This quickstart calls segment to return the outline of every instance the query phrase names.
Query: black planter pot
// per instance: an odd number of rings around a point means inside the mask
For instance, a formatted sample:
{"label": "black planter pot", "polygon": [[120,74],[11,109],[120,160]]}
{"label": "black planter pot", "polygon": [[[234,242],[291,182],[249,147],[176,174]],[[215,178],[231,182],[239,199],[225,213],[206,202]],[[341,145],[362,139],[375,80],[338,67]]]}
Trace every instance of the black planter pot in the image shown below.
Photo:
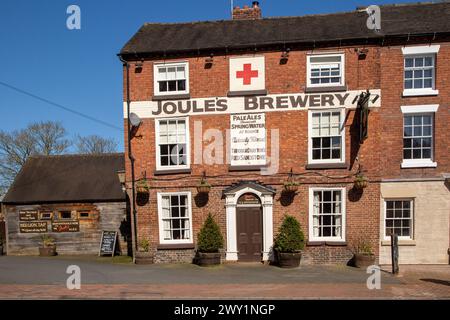
{"label": "black planter pot", "polygon": [[196,259],[196,263],[200,266],[210,266],[217,265],[221,264],[221,254],[219,253],[208,253],[198,252],[197,255]]}
{"label": "black planter pot", "polygon": [[53,247],[39,247],[39,255],[42,256],[55,256],[56,254],[56,246],[51,246]]}
{"label": "black planter pot", "polygon": [[0,256],[4,255],[3,254],[3,245],[0,245]]}
{"label": "black planter pot", "polygon": [[300,252],[289,253],[283,252],[277,252],[278,263],[279,267],[284,268],[294,268],[299,267],[301,259],[302,253]]}
{"label": "black planter pot", "polygon": [[375,264],[375,259],[376,261],[375,255],[361,254],[355,254],[354,257],[354,266],[360,268],[367,268],[367,267]]}

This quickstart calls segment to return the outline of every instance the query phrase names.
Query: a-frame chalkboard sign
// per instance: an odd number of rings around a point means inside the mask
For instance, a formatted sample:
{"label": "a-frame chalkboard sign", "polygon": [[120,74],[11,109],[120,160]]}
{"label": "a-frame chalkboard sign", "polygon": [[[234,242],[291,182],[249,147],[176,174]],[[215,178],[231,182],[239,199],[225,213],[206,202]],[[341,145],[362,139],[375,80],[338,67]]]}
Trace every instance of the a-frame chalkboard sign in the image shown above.
{"label": "a-frame chalkboard sign", "polygon": [[101,239],[99,252],[99,256],[105,255],[109,255],[114,256],[116,247],[117,233],[116,231],[104,231],[103,230]]}

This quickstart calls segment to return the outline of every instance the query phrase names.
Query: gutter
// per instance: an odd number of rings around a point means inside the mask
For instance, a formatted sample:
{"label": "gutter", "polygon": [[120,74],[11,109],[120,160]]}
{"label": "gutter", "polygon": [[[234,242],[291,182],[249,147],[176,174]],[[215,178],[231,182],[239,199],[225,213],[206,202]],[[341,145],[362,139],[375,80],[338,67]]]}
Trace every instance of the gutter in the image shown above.
{"label": "gutter", "polygon": [[132,195],[131,200],[131,208],[132,212],[131,214],[132,250],[132,254],[133,262],[135,262],[135,255],[137,247],[137,214],[135,202],[136,197],[135,192],[135,159],[132,154],[131,137],[130,107],[130,89],[129,72],[130,66],[128,61],[124,60],[121,55],[117,55],[125,68],[126,66],[126,91],[127,113],[127,121],[128,153],[128,157],[131,163],[131,191]]}

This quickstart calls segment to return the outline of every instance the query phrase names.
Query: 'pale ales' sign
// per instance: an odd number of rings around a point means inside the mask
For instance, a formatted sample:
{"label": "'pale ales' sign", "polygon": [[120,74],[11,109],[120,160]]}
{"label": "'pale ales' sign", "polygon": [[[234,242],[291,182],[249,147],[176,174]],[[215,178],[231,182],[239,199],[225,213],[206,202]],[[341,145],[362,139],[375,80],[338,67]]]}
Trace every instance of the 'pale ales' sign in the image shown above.
{"label": "'pale ales' sign", "polygon": [[266,164],[266,138],[265,117],[265,113],[259,113],[257,114],[239,114],[231,115],[230,133],[231,135],[231,166],[258,166]]}

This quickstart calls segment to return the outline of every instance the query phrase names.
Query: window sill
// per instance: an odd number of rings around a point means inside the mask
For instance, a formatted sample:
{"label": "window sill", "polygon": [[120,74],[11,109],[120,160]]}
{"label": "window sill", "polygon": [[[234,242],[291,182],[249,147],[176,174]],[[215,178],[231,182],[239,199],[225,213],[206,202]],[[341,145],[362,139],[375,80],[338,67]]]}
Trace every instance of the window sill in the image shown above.
{"label": "window sill", "polygon": [[154,173],[155,176],[160,175],[180,174],[189,174],[191,173],[191,169],[189,168],[185,168],[187,169],[169,169],[159,170],[155,170]]}
{"label": "window sill", "polygon": [[403,97],[420,96],[430,96],[437,95],[439,94],[439,90],[428,89],[422,90],[417,90],[405,89],[403,92]]}
{"label": "window sill", "polygon": [[172,100],[190,99],[190,94],[173,94],[171,95],[154,95],[152,98],[153,101]]}
{"label": "window sill", "polygon": [[230,172],[237,171],[259,171],[268,166],[266,165],[257,165],[239,166],[231,166],[231,164],[228,168],[229,173]]}
{"label": "window sill", "polygon": [[309,241],[307,242],[307,246],[343,246],[347,246],[347,242],[345,241],[338,240],[334,241],[325,241],[315,240],[313,241]]}
{"label": "window sill", "polygon": [[241,91],[229,91],[227,95],[229,97],[249,96],[259,96],[266,95],[268,94],[267,90],[263,89],[265,90],[259,90]]}
{"label": "window sill", "polygon": [[[398,243],[399,246],[416,246],[416,241],[414,240],[399,240]],[[382,240],[381,243],[382,246],[389,246],[391,245],[391,241],[389,240]]]}
{"label": "window sill", "polygon": [[157,246],[157,250],[170,250],[187,249],[194,249],[195,247],[196,246],[192,243],[187,243],[181,244],[160,244]]}
{"label": "window sill", "polygon": [[348,167],[349,166],[345,163],[310,163],[305,166],[305,169],[309,170],[314,169],[347,169]]}
{"label": "window sill", "polygon": [[314,86],[306,87],[304,91],[306,93],[313,93],[332,92],[343,92],[347,91],[347,86],[343,85],[345,86],[325,86],[321,87],[321,86],[316,87]]}
{"label": "window sill", "polygon": [[403,161],[401,164],[401,168],[435,168],[437,167],[437,163],[430,160],[428,161],[407,161],[403,160]]}

